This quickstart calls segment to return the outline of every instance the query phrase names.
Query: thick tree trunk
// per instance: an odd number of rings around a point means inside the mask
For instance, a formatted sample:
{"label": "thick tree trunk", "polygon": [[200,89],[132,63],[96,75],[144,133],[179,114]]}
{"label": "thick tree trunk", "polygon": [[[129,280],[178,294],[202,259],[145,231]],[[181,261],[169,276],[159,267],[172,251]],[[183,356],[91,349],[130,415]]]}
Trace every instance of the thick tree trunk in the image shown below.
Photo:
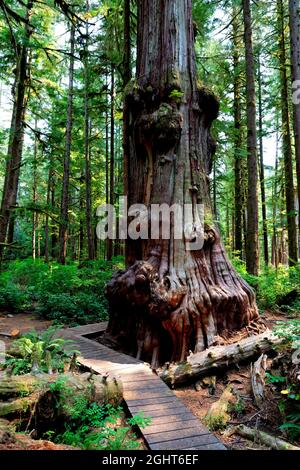
{"label": "thick tree trunk", "polygon": [[[10,210],[16,204],[19,178],[21,164],[24,136],[24,120],[26,108],[26,93],[28,85],[28,44],[32,31],[29,21],[25,26],[24,36],[25,34],[24,43],[20,49],[18,60],[18,64],[16,68],[17,72],[15,101],[12,118],[11,132],[7,158],[8,160],[2,197],[0,217],[0,257],[2,256],[3,248],[5,243],[10,216]],[[28,0],[26,10],[26,17],[28,21],[33,4],[31,0]]]}
{"label": "thick tree trunk", "polygon": [[[290,33],[291,45],[291,54],[292,76],[293,83],[297,82],[299,87],[300,79],[300,13],[299,0],[289,0]],[[294,135],[295,141],[296,163],[297,182],[298,194],[298,210],[299,238],[300,240],[300,103],[293,102],[293,113]]]}
{"label": "thick tree trunk", "polygon": [[258,73],[259,97],[259,130],[260,164],[260,176],[261,196],[262,212],[263,230],[264,252],[264,260],[267,267],[269,263],[268,233],[267,217],[266,198],[265,182],[264,161],[264,156],[263,133],[263,114],[262,91],[262,82],[260,62],[260,58],[259,56]]}
{"label": "thick tree trunk", "polygon": [[[118,341],[133,349],[137,356],[151,361],[153,367],[168,360],[180,361],[186,358],[189,350],[201,351],[212,344],[216,334],[242,327],[258,316],[254,293],[235,271],[228,260],[217,230],[214,226],[210,202],[208,175],[211,171],[215,143],[210,134],[211,122],[217,117],[219,105],[212,92],[197,85],[194,50],[194,35],[191,0],[167,0],[162,4],[160,0],[138,0],[138,48],[137,77],[126,90],[126,104],[130,117],[128,134],[130,153],[129,178],[129,205],[143,202],[148,209],[154,204],[166,204],[170,206],[176,202],[180,208],[189,203],[193,208],[193,217],[185,216],[181,239],[174,236],[174,219],[172,219],[170,239],[153,237],[145,240],[127,240],[127,271],[118,272],[107,287],[107,294],[110,304],[110,317],[108,333]],[[204,225],[204,246],[193,250],[189,244],[198,239],[202,224]],[[201,222],[197,204],[203,204],[205,208],[205,221]]]}
{"label": "thick tree trunk", "polygon": [[295,196],[293,172],[293,162],[290,123],[289,108],[288,80],[287,75],[286,50],[285,28],[283,0],[277,0],[278,31],[279,37],[279,50],[280,70],[281,92],[282,122],[283,146],[283,150],[285,173],[286,212],[287,216],[288,244],[289,250],[289,265],[292,266],[296,263],[298,259],[297,238],[295,204]]}
{"label": "thick tree trunk", "polygon": [[243,204],[244,196],[243,198],[242,169],[242,158],[241,154],[242,142],[242,134],[241,130],[242,120],[241,97],[241,79],[240,58],[239,53],[240,49],[239,32],[239,22],[236,7],[233,10],[233,20],[232,24],[233,34],[233,48],[234,46],[233,54],[234,76],[234,133],[234,149],[235,157],[234,155],[235,189],[235,240],[234,249],[237,255],[241,258],[243,249],[242,230]]}
{"label": "thick tree trunk", "polygon": [[58,261],[62,264],[65,264],[67,252],[68,226],[69,216],[68,214],[69,210],[69,190],[70,168],[71,147],[72,141],[73,113],[73,104],[74,82],[74,62],[75,40],[75,28],[73,24],[71,25],[70,40],[70,51],[69,76],[68,97],[67,116],[66,133],[65,150],[63,176],[62,193],[60,218],[61,216],[59,235],[59,257]]}
{"label": "thick tree trunk", "polygon": [[250,0],[243,0],[244,32],[246,71],[247,116],[247,121],[248,135],[247,139],[248,153],[248,183],[247,206],[247,235],[246,258],[247,271],[251,274],[258,275],[259,261],[258,238],[258,201],[257,188],[258,176],[257,153],[256,109],[255,73],[255,68],[253,51],[252,28],[252,20],[251,15]]}

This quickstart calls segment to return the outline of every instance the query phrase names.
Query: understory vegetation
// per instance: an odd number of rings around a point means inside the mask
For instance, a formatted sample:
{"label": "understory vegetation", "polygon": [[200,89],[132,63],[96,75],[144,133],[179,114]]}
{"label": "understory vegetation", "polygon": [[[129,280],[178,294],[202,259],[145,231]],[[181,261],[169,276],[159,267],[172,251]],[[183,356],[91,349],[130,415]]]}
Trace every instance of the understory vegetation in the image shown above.
{"label": "understory vegetation", "polygon": [[104,294],[105,286],[115,270],[122,267],[123,263],[121,258],[115,258],[112,262],[98,261],[90,261],[79,264],[74,262],[64,266],[55,262],[47,264],[40,260],[27,259],[10,262],[6,270],[0,273],[0,310],[13,314],[22,311],[34,311],[40,314],[45,319],[53,320],[55,324],[67,324],[72,326],[107,320],[107,302]]}
{"label": "understory vegetation", "polygon": [[[133,431],[137,427],[142,428],[150,424],[151,420],[140,413],[132,417],[127,417],[123,407],[119,404],[123,399],[117,382],[113,378],[110,384],[98,376],[93,380],[93,374],[82,374],[75,356],[81,353],[76,350],[74,342],[57,337],[57,328],[52,327],[42,333],[32,332],[23,335],[11,343],[6,353],[4,362],[0,367],[5,373],[0,389],[0,446],[4,442],[16,443],[19,433],[38,439],[48,440],[58,445],[64,445],[86,450],[138,450],[142,448],[142,442]],[[2,418],[10,418],[10,425]],[[1,433],[4,428],[6,433],[4,437]],[[113,381],[115,389],[111,389]]]}

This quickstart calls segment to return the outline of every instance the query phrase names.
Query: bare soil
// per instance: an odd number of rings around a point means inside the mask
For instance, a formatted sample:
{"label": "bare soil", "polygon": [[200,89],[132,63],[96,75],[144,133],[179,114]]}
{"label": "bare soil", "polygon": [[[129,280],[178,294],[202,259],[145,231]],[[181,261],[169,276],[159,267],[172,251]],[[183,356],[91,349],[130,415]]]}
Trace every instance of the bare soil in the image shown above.
{"label": "bare soil", "polygon": [[12,331],[17,330],[22,334],[33,330],[40,331],[46,330],[50,326],[52,325],[52,321],[42,320],[39,315],[32,313],[21,313],[12,315],[6,312],[0,312],[0,340],[5,342],[6,344],[10,343],[11,339],[5,334],[10,334]]}

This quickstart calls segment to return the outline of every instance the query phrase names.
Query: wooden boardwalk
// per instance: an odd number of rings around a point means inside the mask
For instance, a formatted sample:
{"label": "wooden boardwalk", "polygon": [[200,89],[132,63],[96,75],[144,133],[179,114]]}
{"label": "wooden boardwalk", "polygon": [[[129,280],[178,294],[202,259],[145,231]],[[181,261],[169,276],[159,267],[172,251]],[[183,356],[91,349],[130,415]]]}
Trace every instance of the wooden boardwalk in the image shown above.
{"label": "wooden boardwalk", "polygon": [[108,372],[120,377],[124,386],[124,399],[132,416],[142,411],[146,417],[152,417],[151,424],[147,427],[140,430],[151,450],[226,450],[225,446],[197,419],[158,376],[144,363],[124,354],[115,351],[88,338],[98,333],[105,331],[108,323],[99,323],[60,331],[60,336],[74,341],[76,348],[81,351],[80,363],[100,373]]}

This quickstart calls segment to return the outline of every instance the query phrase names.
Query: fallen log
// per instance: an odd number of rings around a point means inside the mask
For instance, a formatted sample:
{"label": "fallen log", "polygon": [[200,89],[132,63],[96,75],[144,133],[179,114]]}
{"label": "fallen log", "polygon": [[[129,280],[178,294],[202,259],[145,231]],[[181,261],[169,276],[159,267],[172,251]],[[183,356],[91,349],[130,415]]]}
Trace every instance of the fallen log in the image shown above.
{"label": "fallen log", "polygon": [[244,425],[240,425],[234,428],[234,432],[241,436],[253,441],[258,441],[261,443],[274,450],[300,450],[300,448],[289,443],[279,438],[270,435],[264,432],[254,428],[250,428]]}
{"label": "fallen log", "polygon": [[283,339],[274,335],[268,330],[262,334],[244,339],[236,343],[223,346],[218,346],[212,347],[200,353],[192,354],[188,357],[186,362],[178,364],[171,364],[157,371],[159,375],[166,383],[172,387],[186,382],[194,380],[204,375],[213,374],[217,371],[237,364],[241,362],[255,358],[275,347],[283,342]]}
{"label": "fallen log", "polygon": [[251,366],[251,380],[252,390],[255,402],[260,410],[263,406],[265,398],[265,380],[267,364],[267,356],[263,353],[258,360],[253,364]]}
{"label": "fallen log", "polygon": [[121,403],[123,396],[123,390],[122,383],[114,377],[107,376],[95,375],[88,373],[76,375],[71,373],[51,375],[46,374],[3,377],[0,383],[0,417],[10,416],[18,413],[23,414],[35,408],[38,410],[39,416],[48,417],[53,414],[68,417],[68,414],[72,414],[72,407],[79,396],[84,397],[88,403],[96,403],[97,405],[110,404],[116,406]]}

